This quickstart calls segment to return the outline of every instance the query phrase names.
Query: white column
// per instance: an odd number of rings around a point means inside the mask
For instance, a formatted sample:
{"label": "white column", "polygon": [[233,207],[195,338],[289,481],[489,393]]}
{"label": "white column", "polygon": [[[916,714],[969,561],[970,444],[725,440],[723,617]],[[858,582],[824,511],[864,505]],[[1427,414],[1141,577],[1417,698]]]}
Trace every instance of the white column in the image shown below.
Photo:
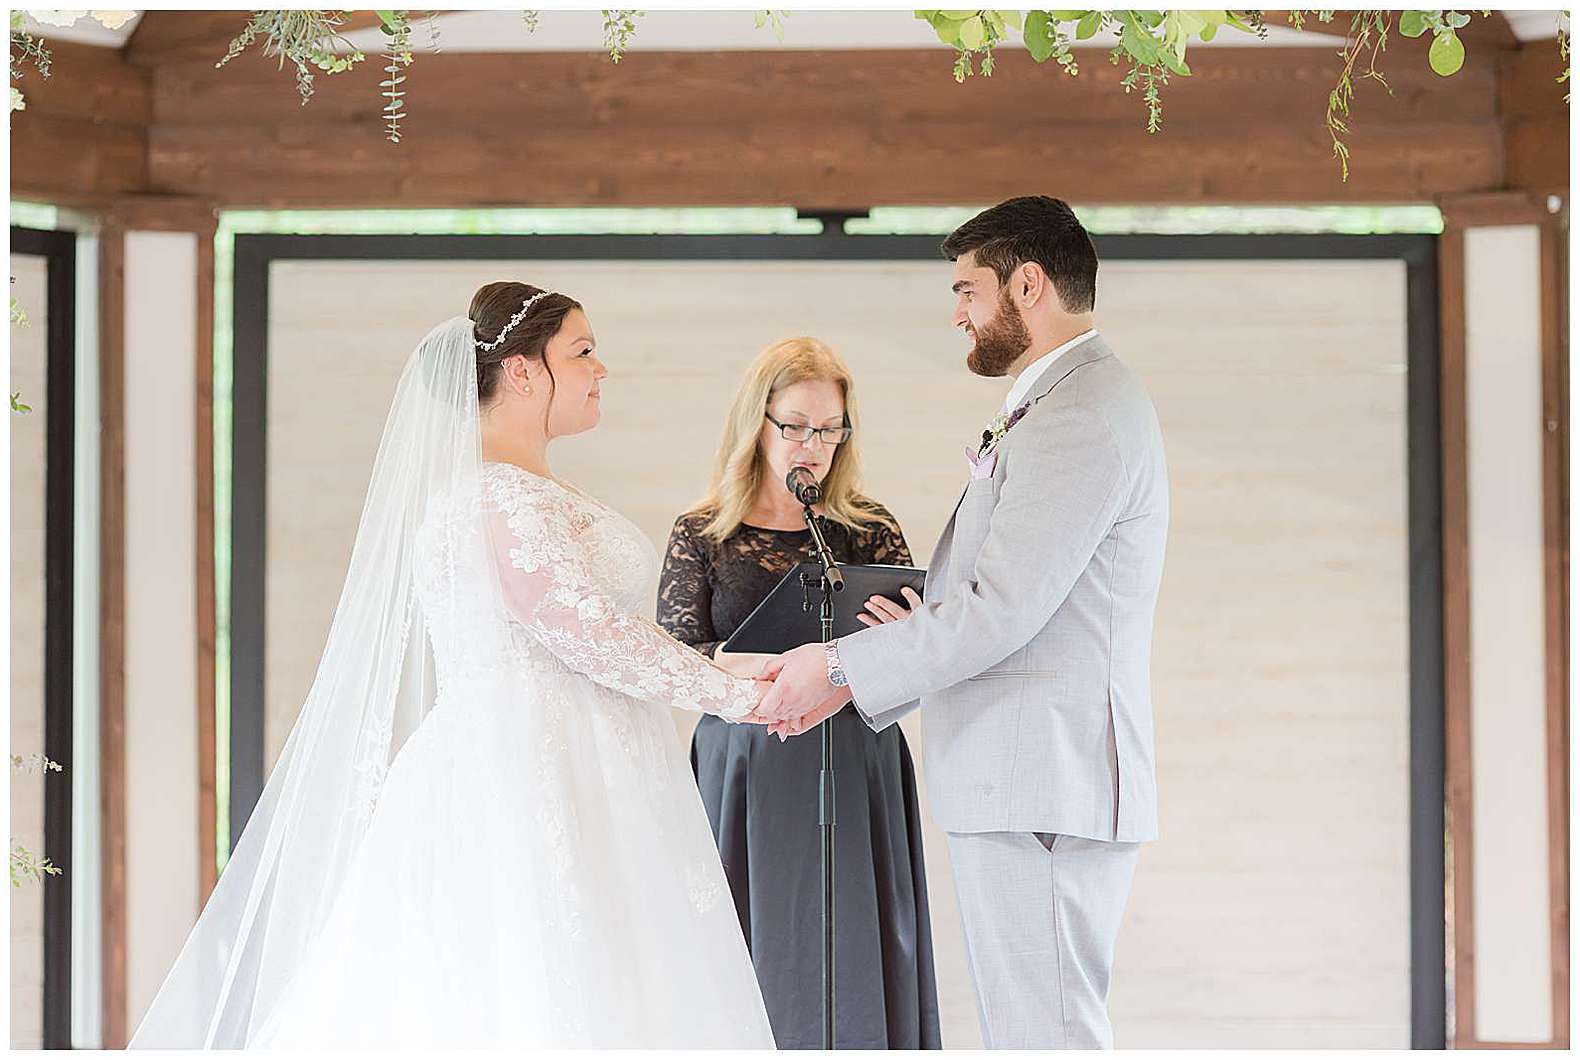
{"label": "white column", "polygon": [[1547,779],[1543,549],[1541,282],[1540,231],[1532,224],[1467,229],[1464,236],[1470,651],[1473,935],[1475,950],[1475,1037],[1486,1042],[1548,1042],[1553,1030]]}
{"label": "white column", "polygon": [[74,620],[72,864],[72,1047],[99,1048],[102,1043],[103,990],[101,756],[99,734],[100,651],[100,404],[98,235],[82,224],[77,241],[75,322],[76,326],[74,485]]}
{"label": "white column", "polygon": [[134,1030],[182,945],[198,910],[196,666],[194,452],[193,368],[196,350],[197,237],[188,233],[128,232],[125,244],[125,663],[127,967],[127,1018]]}

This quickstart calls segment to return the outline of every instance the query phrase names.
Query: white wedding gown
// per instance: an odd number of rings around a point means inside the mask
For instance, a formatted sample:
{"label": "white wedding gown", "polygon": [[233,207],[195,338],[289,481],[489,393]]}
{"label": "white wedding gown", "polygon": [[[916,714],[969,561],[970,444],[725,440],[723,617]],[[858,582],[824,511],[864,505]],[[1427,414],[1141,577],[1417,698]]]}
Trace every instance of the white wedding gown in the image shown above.
{"label": "white wedding gown", "polygon": [[[249,1046],[773,1047],[773,1037],[702,805],[668,711],[672,705],[738,718],[754,703],[753,683],[730,676],[641,617],[652,602],[659,558],[645,536],[629,521],[588,496],[513,466],[483,464],[480,504],[436,501],[418,538],[418,593],[429,622],[438,692],[434,707],[390,764],[366,833],[320,932]],[[481,518],[492,529],[495,571],[470,570],[442,545],[444,520]],[[497,613],[499,595],[484,579],[497,578],[508,613]]]}

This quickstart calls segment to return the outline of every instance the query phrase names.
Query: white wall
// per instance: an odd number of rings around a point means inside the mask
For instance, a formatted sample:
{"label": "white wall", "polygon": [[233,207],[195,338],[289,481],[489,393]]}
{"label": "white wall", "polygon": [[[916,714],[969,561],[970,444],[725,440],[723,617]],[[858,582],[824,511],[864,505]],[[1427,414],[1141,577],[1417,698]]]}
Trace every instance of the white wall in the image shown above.
{"label": "white wall", "polygon": [[1542,450],[1543,438],[1539,231],[1534,225],[1469,229],[1464,235],[1466,398],[1470,630],[1473,939],[1475,948],[1475,1036],[1484,1042],[1544,1042],[1552,1040],[1552,967],[1549,880]]}
{"label": "white wall", "polygon": [[[30,317],[27,327],[10,326],[9,388],[34,410],[23,416],[9,412],[10,465],[9,752],[23,756],[44,752],[45,590],[45,466],[47,417],[56,412],[45,405],[48,321],[46,259],[14,253],[10,259],[11,291]],[[10,891],[10,1043],[13,1048],[41,1048],[43,1029],[43,887],[34,882]],[[35,770],[10,772],[10,838],[36,854],[47,854],[44,848],[44,776]],[[60,774],[50,773],[48,783],[68,783]],[[50,878],[43,886],[63,886],[57,878]]]}
{"label": "white wall", "polygon": [[125,473],[126,632],[125,636],[126,850],[128,1021],[134,1029],[163,979],[198,912],[198,819],[195,561],[194,369],[196,353],[196,236],[180,233],[130,232],[125,245]]}
{"label": "white wall", "polygon": [[[1145,848],[1120,946],[1112,1006],[1121,1047],[1408,1046],[1408,710],[1404,270],[1398,263],[1109,263],[1102,268],[1098,319],[1111,342],[1152,388],[1167,440],[1176,506],[1154,654],[1163,839]],[[311,680],[341,581],[392,384],[412,346],[435,321],[464,312],[477,285],[507,276],[565,290],[585,301],[608,366],[602,427],[554,447],[554,469],[620,508],[661,544],[675,515],[701,493],[726,404],[748,359],[769,342],[803,332],[831,342],[853,366],[865,417],[869,491],[894,510],[923,562],[962,485],[961,449],[995,410],[1006,385],[966,374],[962,339],[949,328],[948,266],[941,263],[322,263],[277,263],[272,274],[267,603],[267,740],[271,765]],[[931,827],[926,836],[945,1041],[951,1048],[979,1045],[943,837]],[[913,750],[921,746],[913,718],[905,726]]]}

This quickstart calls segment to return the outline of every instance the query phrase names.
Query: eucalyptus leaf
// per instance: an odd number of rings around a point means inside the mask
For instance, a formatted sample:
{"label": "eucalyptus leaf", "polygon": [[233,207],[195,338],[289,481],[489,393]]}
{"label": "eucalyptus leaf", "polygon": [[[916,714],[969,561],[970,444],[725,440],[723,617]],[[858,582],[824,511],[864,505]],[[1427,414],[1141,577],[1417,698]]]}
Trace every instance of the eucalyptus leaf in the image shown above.
{"label": "eucalyptus leaf", "polygon": [[1014,29],[1018,31],[1022,30],[1022,18],[1019,10],[1008,10],[1006,11],[998,12],[1002,22],[1007,24]]}
{"label": "eucalyptus leaf", "polygon": [[1054,46],[1050,20],[1046,12],[1034,10],[1027,13],[1023,35],[1023,39],[1028,52],[1036,63],[1043,63],[1053,54]]}
{"label": "eucalyptus leaf", "polygon": [[942,39],[949,43],[954,43],[958,38],[961,21],[949,18],[944,12],[934,12],[933,17],[929,20],[935,30]]}
{"label": "eucalyptus leaf", "polygon": [[1408,38],[1415,38],[1421,36],[1428,28],[1425,11],[1404,11],[1399,15],[1398,29],[1401,34]]}
{"label": "eucalyptus leaf", "polygon": [[1441,76],[1450,76],[1455,73],[1462,67],[1465,57],[1464,45],[1452,31],[1448,33],[1435,36],[1429,52],[1429,62],[1433,70]]}
{"label": "eucalyptus leaf", "polygon": [[944,43],[953,46],[959,46],[959,40],[961,23],[946,19],[940,15],[932,24],[940,40]]}
{"label": "eucalyptus leaf", "polygon": [[1165,45],[1162,54],[1171,54],[1176,63],[1183,65],[1186,48],[1191,34],[1187,27],[1186,12],[1171,12],[1168,20],[1165,25]]}
{"label": "eucalyptus leaf", "polygon": [[1174,11],[1170,13],[1170,18],[1178,28],[1183,37],[1187,39],[1196,35],[1208,25],[1207,12],[1185,11]]}
{"label": "eucalyptus leaf", "polygon": [[1101,27],[1102,15],[1101,11],[1089,11],[1081,18],[1076,28],[1075,36],[1077,40],[1087,40],[1093,37]]}
{"label": "eucalyptus leaf", "polygon": [[987,34],[983,20],[979,17],[973,17],[960,24],[959,43],[969,51],[978,49],[985,43]]}
{"label": "eucalyptus leaf", "polygon": [[1122,33],[1121,43],[1124,48],[1136,61],[1147,66],[1157,66],[1159,61],[1159,42],[1136,23],[1132,21],[1127,22]]}

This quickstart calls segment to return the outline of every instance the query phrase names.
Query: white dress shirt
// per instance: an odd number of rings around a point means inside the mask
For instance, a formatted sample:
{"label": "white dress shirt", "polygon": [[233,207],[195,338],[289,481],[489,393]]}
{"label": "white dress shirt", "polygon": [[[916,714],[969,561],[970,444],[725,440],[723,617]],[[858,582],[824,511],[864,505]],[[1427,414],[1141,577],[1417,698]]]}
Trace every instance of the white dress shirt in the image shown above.
{"label": "white dress shirt", "polygon": [[1092,328],[1038,358],[1019,373],[1006,398],[1003,407],[1006,412],[1013,410],[1024,400],[1027,394],[1046,370],[1058,357],[1091,338],[1097,335],[1097,330]]}

